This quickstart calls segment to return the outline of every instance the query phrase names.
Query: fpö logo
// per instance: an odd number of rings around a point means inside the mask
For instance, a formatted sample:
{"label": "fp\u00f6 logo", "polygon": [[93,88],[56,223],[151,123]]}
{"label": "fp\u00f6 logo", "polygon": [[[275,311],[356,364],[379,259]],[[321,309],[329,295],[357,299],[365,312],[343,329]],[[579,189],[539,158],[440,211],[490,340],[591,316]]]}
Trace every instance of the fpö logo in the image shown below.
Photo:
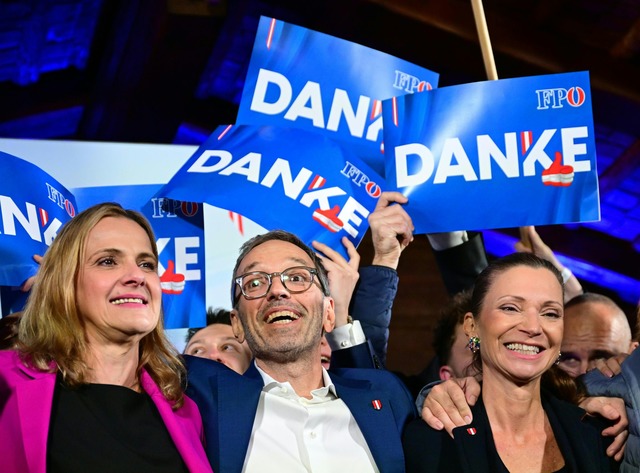
{"label": "fp\u00f6 logo", "polygon": [[395,76],[394,80],[393,87],[408,93],[421,92],[427,90],[432,90],[432,86],[429,82],[421,80],[417,77],[403,72],[395,69]]}
{"label": "fp\u00f6 logo", "polygon": [[542,89],[536,90],[537,102],[537,110],[556,109],[563,108],[565,104],[567,104],[572,107],[579,107],[583,105],[586,99],[586,94],[583,88],[576,86],[567,89],[562,88]]}
{"label": "fp\u00f6 logo", "polygon": [[353,183],[360,187],[364,185],[367,194],[373,198],[377,198],[381,195],[382,191],[378,184],[370,180],[370,178],[350,162],[346,161],[344,168],[340,171],[342,175],[352,180]]}

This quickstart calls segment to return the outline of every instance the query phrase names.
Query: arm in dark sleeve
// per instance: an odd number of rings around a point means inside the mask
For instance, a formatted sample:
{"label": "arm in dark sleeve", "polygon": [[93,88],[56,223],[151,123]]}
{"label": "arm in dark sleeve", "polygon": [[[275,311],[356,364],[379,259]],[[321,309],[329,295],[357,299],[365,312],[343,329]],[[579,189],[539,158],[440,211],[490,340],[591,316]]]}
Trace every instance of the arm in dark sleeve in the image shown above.
{"label": "arm in dark sleeve", "polygon": [[382,365],[385,364],[392,308],[397,291],[398,283],[398,276],[396,270],[383,266],[367,266],[360,268],[360,277],[352,299],[350,312],[353,318],[360,321],[364,332],[372,346],[374,353]]}
{"label": "arm in dark sleeve", "polygon": [[449,294],[453,295],[472,286],[475,282],[477,276],[488,264],[482,234],[478,232],[467,232],[468,236],[468,241],[450,248],[438,251],[434,250],[434,255],[446,288]]}

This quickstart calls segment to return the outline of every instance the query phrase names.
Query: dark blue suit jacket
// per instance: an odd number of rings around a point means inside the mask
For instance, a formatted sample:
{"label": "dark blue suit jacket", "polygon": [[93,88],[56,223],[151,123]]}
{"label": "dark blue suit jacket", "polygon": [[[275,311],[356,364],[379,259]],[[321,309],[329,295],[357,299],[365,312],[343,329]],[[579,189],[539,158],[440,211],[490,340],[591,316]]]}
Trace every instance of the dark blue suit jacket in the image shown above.
{"label": "dark blue suit jacket", "polygon": [[[203,419],[207,455],[215,472],[241,473],[250,439],[261,391],[264,385],[262,378],[252,362],[245,375],[239,375],[222,364],[206,359],[184,355],[188,371],[188,384],[186,392],[197,404]],[[404,426],[417,415],[411,396],[400,380],[391,373],[383,370],[355,369],[338,369],[329,373],[339,396],[349,408],[362,432],[379,470],[383,473],[404,472],[404,460],[401,437]],[[383,407],[379,410],[373,409],[373,400],[379,400]]]}

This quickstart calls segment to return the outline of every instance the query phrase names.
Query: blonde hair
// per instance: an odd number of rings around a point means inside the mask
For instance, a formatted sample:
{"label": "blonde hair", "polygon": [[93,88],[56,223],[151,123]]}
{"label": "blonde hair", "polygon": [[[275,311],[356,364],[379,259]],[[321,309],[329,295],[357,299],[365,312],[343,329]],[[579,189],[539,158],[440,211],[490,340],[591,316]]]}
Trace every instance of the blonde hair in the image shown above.
{"label": "blonde hair", "polygon": [[[45,254],[22,316],[18,335],[19,341],[18,347],[25,362],[36,369],[52,372],[57,368],[68,386],[78,386],[87,382],[89,367],[86,362],[88,347],[76,301],[76,287],[80,264],[84,254],[89,233],[101,220],[108,217],[125,218],[136,222],[148,235],[154,257],[157,263],[158,255],[153,230],[144,216],[137,212],[124,209],[117,203],[101,203],[78,214],[63,227]],[[157,327],[140,341],[137,375],[139,381],[143,367],[158,385],[166,399],[173,401],[175,410],[183,404],[182,384],[186,373],[178,353],[166,337],[163,327],[162,312]]]}

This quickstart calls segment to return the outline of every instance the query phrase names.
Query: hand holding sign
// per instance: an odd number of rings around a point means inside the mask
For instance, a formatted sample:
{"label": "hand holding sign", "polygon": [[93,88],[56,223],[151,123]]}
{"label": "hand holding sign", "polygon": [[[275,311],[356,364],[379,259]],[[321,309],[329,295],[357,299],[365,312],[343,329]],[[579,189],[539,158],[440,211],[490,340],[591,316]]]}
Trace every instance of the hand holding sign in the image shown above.
{"label": "hand holding sign", "polygon": [[413,239],[413,224],[410,217],[401,205],[393,205],[408,203],[408,198],[398,192],[383,192],[378,200],[376,207],[368,219],[371,230],[374,249],[374,255],[373,264],[397,269],[400,255]]}

